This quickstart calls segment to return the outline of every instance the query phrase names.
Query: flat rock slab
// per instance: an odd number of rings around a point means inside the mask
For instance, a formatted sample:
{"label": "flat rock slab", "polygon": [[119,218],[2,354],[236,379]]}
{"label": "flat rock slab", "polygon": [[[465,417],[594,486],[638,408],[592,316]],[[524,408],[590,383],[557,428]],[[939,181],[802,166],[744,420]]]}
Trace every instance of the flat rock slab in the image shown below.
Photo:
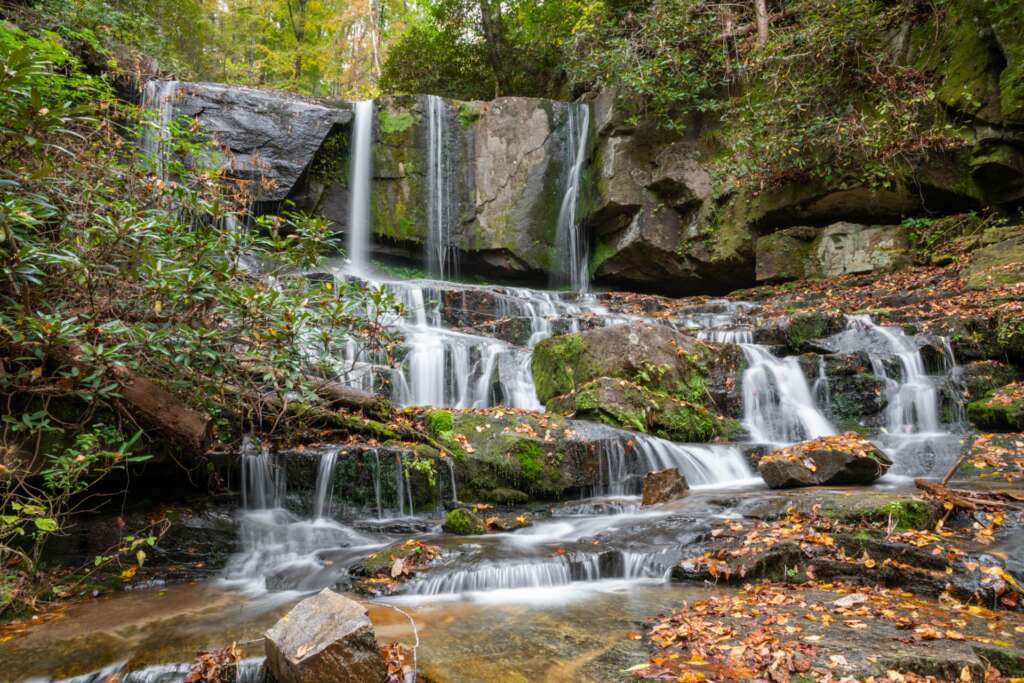
{"label": "flat rock slab", "polygon": [[374,630],[363,606],[328,589],[299,603],[265,634],[265,648],[268,667],[278,683],[374,683],[386,681],[386,666],[378,648]]}

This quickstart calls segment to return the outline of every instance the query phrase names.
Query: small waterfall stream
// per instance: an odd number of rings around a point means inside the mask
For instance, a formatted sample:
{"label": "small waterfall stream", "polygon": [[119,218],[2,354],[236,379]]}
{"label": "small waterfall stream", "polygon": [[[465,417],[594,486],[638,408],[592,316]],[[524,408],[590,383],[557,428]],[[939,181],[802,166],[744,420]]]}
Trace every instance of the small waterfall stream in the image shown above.
{"label": "small waterfall stream", "polygon": [[167,144],[171,134],[170,129],[174,116],[175,106],[179,85],[179,81],[150,80],[145,83],[141,104],[144,109],[151,113],[152,119],[144,129],[140,146],[144,163],[151,164],[150,168],[157,177],[167,180],[167,158],[169,150]]}
{"label": "small waterfall stream", "polygon": [[452,228],[458,216],[458,196],[452,183],[454,172],[454,156],[449,149],[452,143],[452,135],[450,121],[453,117],[450,107],[443,98],[433,95],[426,95],[426,103],[428,124],[427,157],[427,237],[425,246],[427,270],[432,275],[444,279],[453,275],[456,269],[457,250],[452,242]]}
{"label": "small waterfall stream", "polygon": [[374,117],[374,101],[368,100],[354,103],[354,115],[352,127],[349,184],[350,182],[350,199],[348,229],[348,256],[352,272],[359,274],[367,272],[369,265],[369,250],[371,226],[370,195],[372,176],[372,152]]}
{"label": "small waterfall stream", "polygon": [[572,290],[582,292],[589,288],[589,264],[587,240],[582,232],[577,214],[583,165],[586,158],[589,129],[589,105],[581,104],[568,105],[566,143],[568,147],[566,158],[571,161],[559,214],[556,232],[557,268],[554,284],[561,286],[569,286]]}
{"label": "small waterfall stream", "polygon": [[748,366],[743,374],[742,383],[744,410],[744,424],[754,441],[767,444],[783,444],[835,434],[835,429],[816,405],[806,379],[795,357],[777,358],[765,347],[753,344],[741,344]]}

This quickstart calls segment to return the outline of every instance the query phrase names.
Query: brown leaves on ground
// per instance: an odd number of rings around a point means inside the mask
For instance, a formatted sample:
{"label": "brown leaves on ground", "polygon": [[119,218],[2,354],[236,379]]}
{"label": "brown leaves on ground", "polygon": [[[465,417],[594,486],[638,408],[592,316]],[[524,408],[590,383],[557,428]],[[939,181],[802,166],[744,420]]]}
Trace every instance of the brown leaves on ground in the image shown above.
{"label": "brown leaves on ground", "polygon": [[[970,544],[977,551],[990,543],[1005,519],[1000,512],[981,513],[969,527],[948,529],[941,520],[933,530],[908,530],[897,533],[881,524],[843,522],[820,514],[820,505],[814,505],[809,515],[803,515],[791,507],[784,518],[770,521],[730,520],[711,531],[715,546],[701,555],[682,560],[680,567],[691,578],[717,580],[742,580],[751,572],[769,571],[781,561],[792,571],[814,580],[823,567],[831,572],[842,572],[842,576],[861,576],[865,582],[882,582],[898,575],[900,585],[912,585],[925,579],[941,589],[956,571],[974,580],[979,587],[990,591],[1002,607],[1013,609],[1021,602],[1024,589],[995,559],[1008,560],[1007,553],[986,549],[976,555],[988,561],[975,561],[965,548]],[[869,553],[865,535],[869,530],[889,547],[884,556],[879,552]],[[895,543],[918,551],[913,553],[899,550]]]}
{"label": "brown leaves on ground", "polygon": [[996,434],[984,433],[975,436],[966,456],[969,463],[981,471],[979,478],[1000,478],[1010,482],[1024,480],[1024,434]]}
{"label": "brown leaves on ground", "polygon": [[1018,381],[1007,385],[994,391],[985,404],[991,407],[1008,406],[1017,403],[1024,402],[1024,382]]}
{"label": "brown leaves on ground", "polygon": [[412,653],[398,641],[389,644],[380,646],[380,652],[385,662],[387,673],[386,683],[404,683],[413,671]]}
{"label": "brown leaves on ground", "polygon": [[228,683],[236,679],[237,666],[241,658],[241,651],[233,642],[230,646],[217,650],[198,653],[190,671],[184,679],[184,683]]}
{"label": "brown leaves on ground", "polygon": [[[651,621],[646,635],[655,652],[646,663],[630,670],[642,678],[683,681],[789,681],[798,674],[818,681],[843,681],[857,668],[871,667],[874,653],[857,647],[859,632],[871,630],[872,638],[891,639],[896,647],[943,640],[976,642],[986,645],[1004,646],[1015,640],[1019,643],[1024,633],[1024,617],[1016,613],[994,612],[975,605],[922,600],[904,592],[875,587],[868,591],[842,584],[810,582],[799,585],[770,583],[747,585],[735,592],[713,596]],[[889,671],[881,680],[904,681],[936,681],[910,672]],[[976,678],[968,668],[959,677],[967,682]],[[986,680],[1000,680],[999,672],[990,668]],[[635,640],[635,631],[626,636]]]}
{"label": "brown leaves on ground", "polygon": [[381,553],[385,554],[386,563],[380,563],[380,568],[376,570],[376,575],[364,581],[368,588],[372,587],[374,591],[388,593],[401,582],[408,578],[418,570],[426,567],[441,556],[441,551],[439,547],[417,539],[408,539],[403,543],[369,555],[367,560],[376,560]]}
{"label": "brown leaves on ground", "polygon": [[825,436],[802,442],[780,449],[771,452],[761,458],[760,462],[788,461],[801,464],[812,472],[816,470],[816,465],[808,455],[817,452],[838,452],[852,455],[859,458],[871,458],[878,450],[861,435],[854,432],[847,432],[839,435]]}

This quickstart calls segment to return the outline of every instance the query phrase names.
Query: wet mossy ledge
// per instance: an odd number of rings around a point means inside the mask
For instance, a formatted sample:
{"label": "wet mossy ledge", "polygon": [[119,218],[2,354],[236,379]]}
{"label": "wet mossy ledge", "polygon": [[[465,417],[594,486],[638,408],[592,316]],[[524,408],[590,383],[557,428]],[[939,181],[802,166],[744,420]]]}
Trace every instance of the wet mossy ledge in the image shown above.
{"label": "wet mossy ledge", "polygon": [[727,404],[728,380],[735,376],[740,366],[740,354],[734,345],[714,345],[680,333],[667,326],[642,323],[607,327],[549,338],[538,344],[534,349],[531,368],[538,397],[543,404],[556,397],[578,391],[591,381],[601,378],[615,378],[625,380],[647,390],[712,409]]}

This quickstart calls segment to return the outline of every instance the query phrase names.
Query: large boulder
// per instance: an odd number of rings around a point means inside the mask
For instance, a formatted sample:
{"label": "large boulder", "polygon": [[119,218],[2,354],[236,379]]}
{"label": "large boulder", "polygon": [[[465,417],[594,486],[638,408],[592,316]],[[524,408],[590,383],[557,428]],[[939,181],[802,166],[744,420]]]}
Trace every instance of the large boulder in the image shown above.
{"label": "large boulder", "polygon": [[328,589],[324,589],[320,593],[301,602],[293,608],[265,634],[265,647],[268,668],[279,683],[365,683],[384,682],[387,677],[386,665],[379,651],[373,627],[363,606]]}
{"label": "large boulder", "polygon": [[741,354],[736,345],[713,345],[693,338],[666,326],[647,323],[637,323],[602,328],[550,338],[535,346],[532,361],[532,372],[539,400],[546,402],[552,398],[575,391],[592,380],[604,377],[624,379],[656,392],[708,407],[722,414],[731,415],[735,407],[736,380]]}
{"label": "large boulder", "polygon": [[758,471],[767,485],[775,489],[822,485],[864,485],[872,483],[887,472],[892,463],[886,455],[870,442],[854,432],[839,435],[822,437],[774,451],[762,457],[758,464]]}
{"label": "large boulder", "polygon": [[972,401],[985,397],[990,392],[1018,380],[1024,378],[1024,374],[1016,367],[1000,361],[992,360],[984,360],[971,362],[959,367],[958,379],[966,391],[967,398]]}
{"label": "large boulder", "polygon": [[733,439],[742,429],[735,419],[721,417],[701,405],[648,389],[623,379],[603,377],[587,383],[575,391],[549,400],[547,404],[548,410],[591,421],[601,422],[616,427],[650,433],[666,439],[682,442],[707,442],[716,438]]}
{"label": "large boulder", "polygon": [[688,483],[676,467],[649,472],[644,476],[642,487],[642,505],[654,505],[670,501],[687,495],[689,488]]}
{"label": "large boulder", "polygon": [[163,91],[173,105],[175,113],[196,119],[204,133],[216,140],[224,151],[221,162],[230,177],[254,182],[252,187],[258,201],[279,201],[289,194],[328,136],[337,127],[346,126],[353,117],[348,105],[308,99],[282,92],[213,83],[190,83],[182,82],[173,87],[165,84]]}
{"label": "large boulder", "polygon": [[893,270],[910,264],[910,252],[905,230],[900,226],[868,226],[841,221],[825,228],[817,239],[811,250],[806,270],[807,276],[827,278],[850,274]]}

